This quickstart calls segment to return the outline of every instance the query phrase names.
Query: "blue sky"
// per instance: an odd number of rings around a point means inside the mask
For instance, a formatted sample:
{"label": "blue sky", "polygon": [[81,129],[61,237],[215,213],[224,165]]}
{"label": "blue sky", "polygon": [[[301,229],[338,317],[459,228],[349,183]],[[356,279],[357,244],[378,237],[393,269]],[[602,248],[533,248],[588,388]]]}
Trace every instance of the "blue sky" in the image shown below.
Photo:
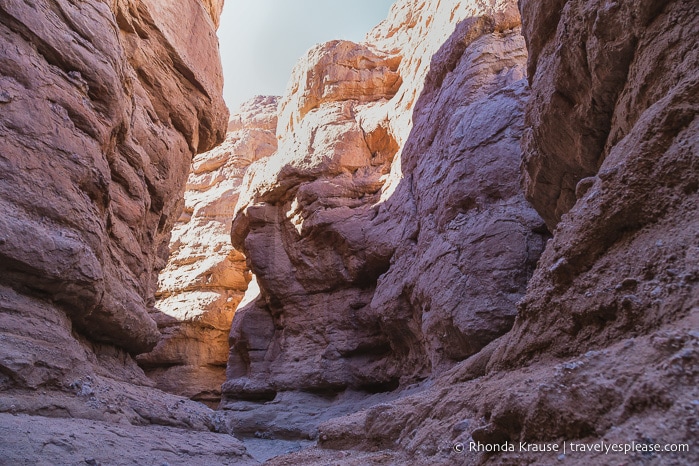
{"label": "blue sky", "polygon": [[225,81],[224,96],[231,111],[235,111],[239,104],[256,94],[269,94],[280,95],[284,90],[294,64],[301,55],[315,44],[334,39],[362,40],[367,32],[387,16],[390,6],[395,0],[226,0],[218,33]]}

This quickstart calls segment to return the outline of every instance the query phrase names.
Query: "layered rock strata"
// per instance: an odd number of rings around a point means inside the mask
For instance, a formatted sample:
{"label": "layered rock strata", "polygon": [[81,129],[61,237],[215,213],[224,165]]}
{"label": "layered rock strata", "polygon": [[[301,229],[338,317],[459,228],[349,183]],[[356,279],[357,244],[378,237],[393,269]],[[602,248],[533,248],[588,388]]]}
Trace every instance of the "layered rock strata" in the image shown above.
{"label": "layered rock strata", "polygon": [[[45,296],[68,313],[77,329],[93,340],[117,345],[134,353],[153,348],[160,335],[147,309],[152,308],[158,270],[165,264],[170,229],[179,214],[184,182],[193,153],[207,150],[223,139],[227,112],[220,96],[221,74],[212,22],[198,2],[191,0],[176,7],[167,2],[110,4],[99,2],[77,6],[65,1],[44,1],[29,9],[12,0],[1,3],[4,40],[2,90],[3,168],[2,199],[3,205],[2,282],[25,293]],[[190,17],[203,33],[186,39],[180,38],[174,18],[180,15]]]}
{"label": "layered rock strata", "polygon": [[[112,423],[122,423],[117,436],[161,438],[182,428],[200,433],[215,429],[213,412],[202,405],[155,389],[131,356],[154,348],[161,336],[152,314],[158,273],[167,259],[170,231],[181,210],[185,182],[193,154],[209,150],[224,139],[228,112],[221,97],[222,79],[214,21],[201,1],[91,1],[40,0],[32,2],[1,0],[0,7],[0,177],[0,317],[0,409],[1,413],[3,458],[11,462],[39,460],[71,463],[122,456],[113,444],[103,443],[100,457],[82,449],[70,439],[86,437],[84,427],[54,419],[63,417],[92,419],[102,432]],[[232,437],[219,437],[219,447],[225,443],[242,463],[252,461]],[[165,458],[151,448],[141,460],[158,464]],[[134,427],[161,424],[159,433]],[[44,441],[25,442],[33,432]],[[182,21],[189,25],[188,34],[182,34]],[[185,460],[168,456],[175,463]]]}
{"label": "layered rock strata", "polygon": [[[317,439],[318,447],[272,460],[268,464],[608,464],[612,461],[663,464],[699,464],[698,216],[697,111],[699,15],[692,1],[521,1],[529,89],[523,81],[525,56],[514,2],[400,1],[362,45],[339,40],[313,49],[298,67],[280,107],[278,153],[251,165],[244,180],[231,235],[257,276],[233,322],[223,413],[155,388],[131,355],[153,349],[163,329],[167,340],[142,361],[163,386],[191,370],[186,394],[211,391],[199,378],[212,359],[189,335],[201,335],[212,303],[226,305],[225,272],[203,260],[170,268],[171,285],[163,283],[162,303],[219,290],[214,301],[198,300],[177,324],[154,309],[155,273],[164,266],[169,228],[180,218],[182,239],[194,237],[179,216],[190,157],[222,140],[225,122],[213,31],[221,1],[33,2],[0,0],[0,200],[5,214],[0,221],[0,449],[9,462],[100,463],[120,458],[141,464],[254,463],[235,438],[208,431],[232,431],[264,437]],[[458,452],[453,446],[473,441],[486,445],[526,442],[645,445],[687,445],[686,450],[613,456],[599,452]],[[198,163],[193,179],[212,194],[227,184],[215,175],[238,176],[223,159]],[[190,193],[191,222],[208,219],[219,229],[228,205],[212,203],[203,191]],[[211,245],[192,241],[200,259],[215,249],[230,267],[230,249],[218,235]],[[521,174],[526,195],[543,220],[525,203],[516,183]],[[239,128],[253,113],[233,120],[231,130]],[[177,247],[173,265],[192,249]],[[181,35],[182,17],[196,34]],[[175,363],[168,375],[163,360]]]}
{"label": "layered rock strata", "polygon": [[154,350],[138,356],[137,361],[162,390],[214,403],[220,398],[220,386],[225,380],[225,369],[228,356],[228,337],[234,312],[241,300],[251,278],[243,255],[230,245],[230,225],[243,176],[249,164],[271,155],[276,149],[277,97],[257,97],[243,105],[230,119],[226,139],[221,145],[211,151],[197,155],[194,159],[184,195],[184,210],[173,230],[170,245],[170,259],[160,275],[156,303],[157,311],[153,315],[163,336]]}
{"label": "layered rock strata", "polygon": [[237,311],[231,332],[231,353],[224,393],[229,399],[271,399],[280,391],[295,390],[337,392],[348,389],[372,392],[386,391],[442,370],[472,354],[511,327],[516,312],[515,303],[521,297],[542,247],[546,230],[537,214],[526,202],[518,184],[519,144],[527,95],[524,73],[526,54],[514,1],[477,6],[458,2],[405,2],[395,4],[390,18],[369,35],[366,44],[335,41],[315,47],[297,64],[279,109],[279,150],[272,157],[248,169],[231,233],[235,247],[244,251],[260,287],[260,297]]}

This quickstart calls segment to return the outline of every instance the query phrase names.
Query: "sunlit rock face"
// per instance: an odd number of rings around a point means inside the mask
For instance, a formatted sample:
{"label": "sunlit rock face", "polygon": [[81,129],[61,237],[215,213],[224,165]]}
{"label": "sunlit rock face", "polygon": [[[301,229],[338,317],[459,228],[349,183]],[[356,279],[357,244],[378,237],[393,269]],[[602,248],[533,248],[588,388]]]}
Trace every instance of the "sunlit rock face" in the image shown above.
{"label": "sunlit rock face", "polygon": [[224,4],[224,0],[201,0],[201,2],[208,13],[210,17],[214,24],[215,28],[218,28],[220,21],[220,17],[223,10]]}
{"label": "sunlit rock face", "polygon": [[228,335],[235,308],[241,300],[250,280],[244,256],[232,247],[230,239],[230,226],[244,173],[249,165],[272,154],[276,149],[277,97],[256,97],[243,105],[229,120],[227,139],[219,146],[211,151],[197,155],[194,159],[184,195],[185,203],[184,210],[173,230],[170,245],[170,258],[166,267],[160,274],[156,305],[158,311],[152,314],[164,336],[152,352],[141,355],[136,359],[161,389],[204,401],[216,401],[220,396],[220,387],[225,379],[225,367],[228,356]]}
{"label": "sunlit rock face", "polygon": [[251,165],[245,177],[232,230],[233,244],[245,253],[261,290],[236,312],[231,332],[231,349],[224,395],[230,399],[268,399],[283,390],[338,391],[348,388],[373,392],[385,391],[444,369],[475,352],[510,328],[521,296],[543,245],[544,223],[525,201],[519,186],[519,138],[523,130],[523,109],[528,95],[524,78],[526,55],[515,2],[470,3],[398,1],[387,18],[359,44],[339,40],[312,48],[297,64],[279,108],[279,151],[267,160]]}

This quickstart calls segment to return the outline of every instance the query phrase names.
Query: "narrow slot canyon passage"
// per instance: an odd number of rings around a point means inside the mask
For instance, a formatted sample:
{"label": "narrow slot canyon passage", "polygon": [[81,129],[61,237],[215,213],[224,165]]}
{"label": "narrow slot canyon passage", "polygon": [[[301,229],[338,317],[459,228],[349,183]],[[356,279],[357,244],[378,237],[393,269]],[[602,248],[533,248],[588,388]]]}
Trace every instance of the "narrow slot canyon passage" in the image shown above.
{"label": "narrow slot canyon passage", "polygon": [[699,464],[699,122],[699,12],[694,1],[518,0],[222,0],[0,1],[0,365],[0,464],[328,465]]}

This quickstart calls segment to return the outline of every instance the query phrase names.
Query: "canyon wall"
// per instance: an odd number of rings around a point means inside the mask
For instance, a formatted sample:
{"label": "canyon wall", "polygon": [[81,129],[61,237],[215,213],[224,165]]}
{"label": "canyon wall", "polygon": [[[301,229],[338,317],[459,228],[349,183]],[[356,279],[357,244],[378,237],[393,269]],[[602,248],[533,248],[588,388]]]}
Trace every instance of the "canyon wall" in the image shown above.
{"label": "canyon wall", "polygon": [[[0,0],[0,259],[0,450],[9,462],[110,464],[116,458],[140,464],[254,464],[242,443],[224,431],[243,435],[268,457],[315,441],[314,447],[271,460],[268,464],[608,464],[614,460],[653,464],[699,464],[699,240],[698,13],[694,1],[399,0],[364,42],[334,41],[314,47],[298,62],[283,98],[256,98],[230,119],[225,143],[226,120],[215,30],[223,1],[118,0],[89,2]],[[688,451],[611,456],[598,452],[517,451],[494,454],[468,449],[469,443],[570,442],[585,444],[686,444]],[[215,403],[223,376],[221,412],[178,395]]]}
{"label": "canyon wall", "polygon": [[[57,464],[113,462],[115,457],[142,463],[180,461],[197,448],[187,433],[134,427],[154,424],[196,430],[202,440],[216,446],[208,456],[211,461],[251,461],[240,442],[231,437],[213,437],[214,413],[200,404],[155,389],[131,356],[154,348],[162,336],[153,317],[158,271],[166,264],[170,231],[182,211],[184,187],[193,155],[210,149],[224,140],[228,112],[222,99],[222,78],[215,27],[222,2],[185,1],[135,0],[77,2],[64,0],[0,1],[0,166],[0,314],[0,409],[3,458],[11,462],[53,462]],[[65,418],[92,419],[91,428],[110,442],[91,437],[79,422]],[[180,437],[178,446],[163,446],[162,438],[169,432]],[[144,447],[137,451],[123,438],[138,438]],[[119,433],[107,427],[120,422]]]}
{"label": "canyon wall", "polygon": [[139,364],[161,389],[199,400],[217,402],[220,397],[220,388],[225,379],[225,372],[228,355],[228,337],[234,312],[241,300],[251,278],[244,256],[232,247],[230,239],[230,224],[244,173],[250,164],[271,155],[276,149],[277,97],[257,97],[246,103],[229,119],[227,139],[213,150],[197,155],[194,159],[184,195],[184,211],[175,225],[170,242],[170,256],[166,267],[161,271],[153,316],[163,336],[154,350],[136,357]]}
{"label": "canyon wall", "polygon": [[[2,183],[3,221],[2,284],[24,294],[49,299],[68,314],[76,329],[94,341],[113,344],[135,353],[153,348],[160,335],[147,310],[152,307],[158,272],[166,260],[169,232],[181,209],[181,197],[192,154],[211,148],[223,139],[227,112],[220,96],[222,83],[213,24],[197,1],[186,2],[176,9],[165,2],[151,4],[119,2],[112,6],[102,2],[78,7],[69,2],[41,2],[33,8],[22,7],[18,1],[2,2],[3,52],[3,172],[7,174]],[[184,40],[175,34],[176,22],[168,21],[184,13],[206,33]]]}
{"label": "canyon wall", "polygon": [[[699,53],[694,39],[699,31],[699,14],[694,1],[610,2],[522,0],[520,6],[529,56],[527,65],[530,90],[524,118],[522,175],[526,195],[553,231],[521,301],[512,330],[425,385],[425,390],[326,421],[319,427],[319,448],[282,459],[312,465],[340,459],[349,448],[361,462],[440,464],[567,464],[602,465],[620,461],[655,464],[693,464],[699,461],[699,421],[697,379],[699,372],[699,247],[698,225],[699,149]],[[626,455],[595,452],[591,447],[598,443],[646,446]],[[512,442],[516,451],[493,454],[469,448],[470,441],[492,446]],[[556,443],[561,452],[520,451],[520,442]],[[685,451],[649,452],[650,444],[685,446]],[[562,453],[562,442],[585,444],[586,451]],[[499,249],[508,250],[511,242],[502,242]]]}
{"label": "canyon wall", "polygon": [[[522,2],[523,15],[530,18],[528,38],[533,54],[528,64],[533,95],[526,110],[529,129],[523,141],[526,190],[535,206],[556,230],[531,284],[520,313],[522,324],[515,327],[504,359],[535,353],[539,347],[555,354],[577,353],[627,337],[631,331],[647,332],[685,319],[698,309],[697,215],[699,182],[697,118],[699,79],[699,51],[688,37],[699,31],[699,13],[691,1],[664,2],[625,2],[611,6],[587,2],[568,2],[558,15],[544,21],[538,2]],[[572,17],[582,17],[586,21],[574,23],[581,30],[569,31]],[[572,35],[584,39],[585,48],[574,45]],[[563,54],[552,51],[562,46]]]}
{"label": "canyon wall", "polygon": [[368,35],[365,43],[334,41],[314,47],[297,65],[279,107],[279,150],[270,158],[249,166],[231,230],[234,247],[244,251],[259,286],[259,297],[237,311],[231,332],[231,354],[223,393],[227,400],[266,400],[284,391],[339,392],[349,389],[372,393],[392,390],[449,368],[510,329],[515,317],[517,300],[522,297],[543,245],[547,230],[519,187],[520,138],[524,128],[524,108],[528,95],[525,77],[526,52],[515,2],[468,3],[403,1],[395,4],[388,19]]}
{"label": "canyon wall", "polygon": [[[278,154],[248,171],[233,224],[233,244],[245,251],[260,288],[234,318],[224,403],[233,429],[274,437],[305,435],[318,439],[318,447],[272,460],[270,464],[325,464],[332,461],[436,464],[546,462],[607,465],[610,457],[597,453],[509,452],[499,455],[453,449],[455,444],[511,442],[685,444],[687,452],[632,453],[633,462],[645,458],[662,465],[699,462],[697,438],[697,263],[697,115],[698,56],[695,41],[699,16],[692,2],[547,2],[520,1],[525,51],[513,2],[492,2],[476,13],[460,2],[396,2],[389,17],[360,44],[334,42],[318,46],[298,63],[280,107]],[[325,396],[324,405],[315,398],[289,395],[299,390]],[[316,430],[297,421],[302,416],[316,417]],[[432,34],[445,34],[435,47],[425,46]]]}

